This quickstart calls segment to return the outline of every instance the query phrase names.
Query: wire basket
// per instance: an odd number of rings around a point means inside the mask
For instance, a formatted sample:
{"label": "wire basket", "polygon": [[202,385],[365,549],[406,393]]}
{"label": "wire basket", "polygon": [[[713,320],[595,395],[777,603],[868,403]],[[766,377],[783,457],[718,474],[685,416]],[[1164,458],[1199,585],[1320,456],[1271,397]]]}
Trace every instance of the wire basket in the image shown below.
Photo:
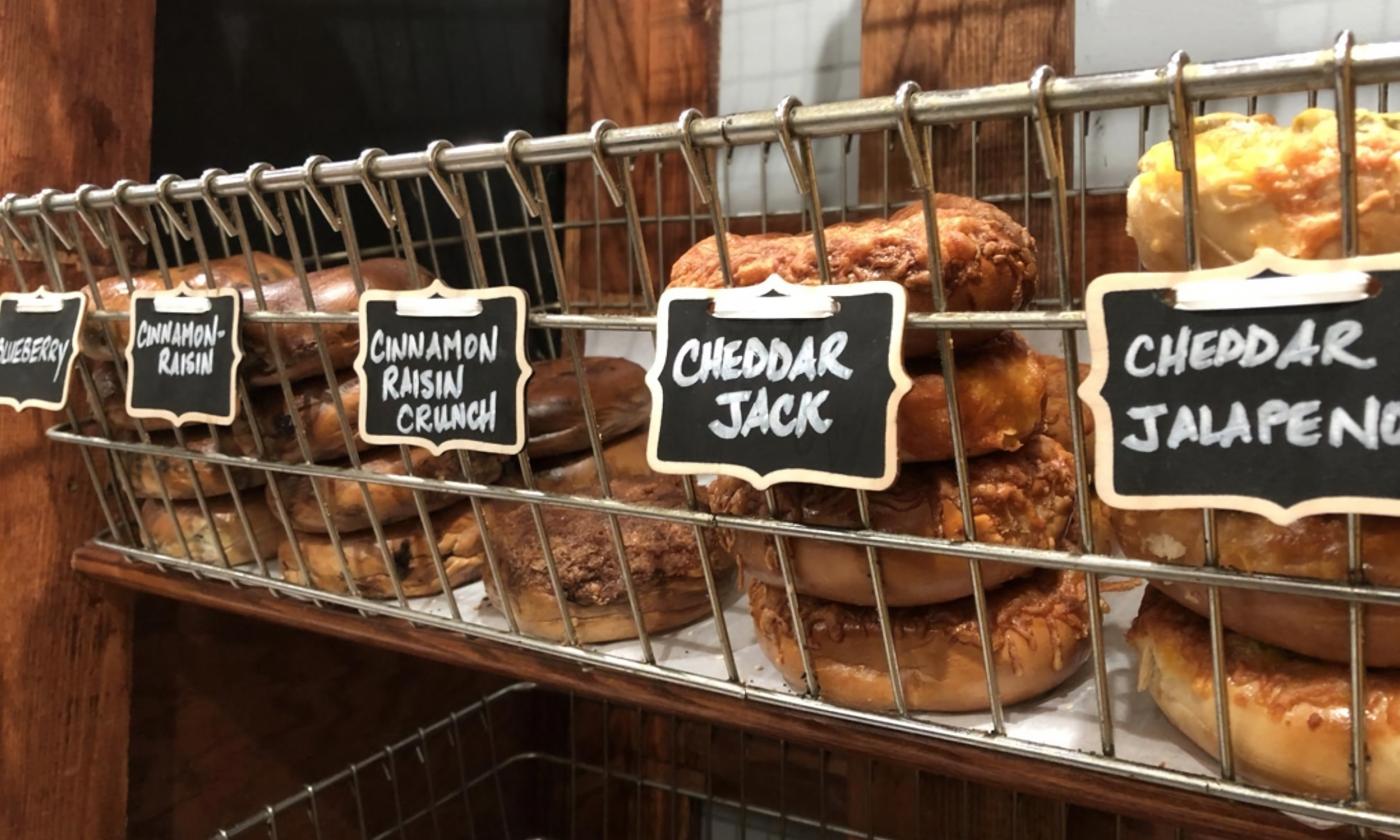
{"label": "wire basket", "polygon": [[[355,420],[333,399],[339,441],[332,459],[318,455],[298,412],[285,360],[275,353],[266,385],[288,405],[287,453],[276,451],[252,422],[249,443],[236,445],[227,429],[116,430],[101,410],[71,408],[49,437],[80,447],[107,522],[95,544],[162,569],[517,645],[590,666],[631,671],[688,686],[1203,792],[1329,821],[1397,830],[1400,818],[1365,806],[1364,727],[1353,731],[1353,798],[1333,803],[1266,789],[1233,779],[1219,644],[1213,645],[1221,766],[1180,740],[1133,691],[1121,631],[1139,596],[1100,587],[1100,576],[1128,576],[1346,600],[1355,651],[1365,604],[1400,605],[1400,588],[1243,574],[1218,568],[1173,566],[1111,556],[1092,529],[1076,382],[1066,383],[1079,479],[1075,502],[1084,550],[1030,549],[861,528],[845,529],[711,513],[698,504],[692,478],[684,508],[664,508],[615,499],[604,459],[595,492],[540,492],[529,455],[518,458],[519,487],[479,480],[479,465],[464,457],[450,474],[415,475],[412,451],[387,452],[402,468],[371,470],[353,440]],[[602,121],[589,133],[536,139],[514,131],[500,142],[456,146],[440,141],[417,153],[366,152],[353,162],[312,158],[300,167],[251,166],[246,172],[57,192],[0,201],[3,247],[23,287],[94,288],[106,264],[131,282],[127,241],[140,239],[168,285],[172,266],[235,257],[256,278],[255,251],[283,256],[305,288],[306,272],[344,264],[360,287],[364,261],[384,254],[409,259],[461,286],[516,285],[531,295],[531,348],[538,357],[582,358],[584,339],[614,347],[653,329],[655,300],[675,260],[687,246],[715,232],[808,232],[821,250],[825,226],[931,200],[934,188],[976,196],[1011,211],[1039,239],[1044,296],[1023,312],[948,312],[940,305],[907,318],[913,332],[937,331],[943,369],[951,371],[952,332],[983,328],[1028,330],[1063,356],[1072,381],[1085,322],[1079,296],[1093,275],[1138,267],[1129,259],[1106,260],[1096,245],[1095,200],[1123,189],[1090,185],[1085,164],[1101,152],[1094,127],[1111,118],[1136,123],[1139,154],[1156,138],[1188,136],[1191,115],[1241,105],[1252,114],[1262,97],[1289,93],[1386,106],[1389,83],[1400,78],[1400,44],[1352,45],[1347,35],[1329,51],[1195,65],[1179,53],[1167,68],[1060,79],[1043,67],[1029,82],[925,93],[906,85],[896,96],[807,106],[786,99],[776,110],[707,118],[688,111],[674,124],[621,128]],[[762,663],[743,604],[726,593],[702,554],[710,616],[686,629],[653,635],[637,620],[636,642],[579,644],[564,603],[562,644],[522,633],[508,604],[485,605],[479,584],[455,588],[436,538],[428,499],[437,492],[467,498],[478,522],[487,503],[547,506],[775,536],[790,605],[796,602],[786,541],[806,537],[868,548],[881,637],[891,670],[892,714],[859,711],[824,702],[806,647],[798,644],[806,685],[790,688]],[[967,559],[973,580],[1006,561],[1087,572],[1091,665],[1047,699],[1004,709],[992,667],[986,668],[991,709],[985,714],[924,714],[907,711],[880,574],[879,551],[933,552]],[[320,494],[315,495],[343,585],[312,586],[263,556],[237,565],[217,543],[206,563],[195,559],[188,536],[177,533],[178,552],[158,550],[139,513],[146,504],[174,513],[170,477],[182,470],[195,477],[187,494],[207,521],[221,503],[209,488],[265,484],[275,519],[292,539],[284,487],[294,480],[335,479],[364,504],[380,555],[382,599],[360,590]],[[373,492],[386,488],[403,496],[430,549],[429,583],[455,594],[421,595],[407,588],[376,512]],[[305,304],[245,313],[252,326],[312,334],[308,362],[334,395],[338,375],[324,336],[355,322],[354,312],[316,310],[309,292]],[[78,389],[91,407],[103,405],[100,372],[84,359]],[[975,585],[973,597],[984,664],[991,663],[987,599]],[[256,525],[237,493],[223,512],[254,543]],[[955,461],[962,510],[970,509],[968,460],[959,442]],[[255,415],[254,388],[245,375],[237,394],[243,416]],[[1361,705],[1364,662],[1353,660],[1352,719]],[[737,181],[759,186],[751,207],[734,208]],[[603,451],[598,417],[588,414],[589,446],[596,459]],[[947,389],[954,442],[962,440],[955,389]],[[24,275],[25,255],[43,261],[45,277]],[[489,527],[482,544],[493,573],[497,560]],[[1222,637],[1218,606],[1212,598],[1211,637]],[[109,330],[125,312],[93,313]],[[152,477],[153,493],[137,492],[140,470]],[[639,595],[623,572],[635,619]]]}
{"label": "wire basket", "polygon": [[[523,682],[501,689],[329,776],[311,783],[213,835],[218,840],[248,840],[349,837],[373,840],[392,838],[690,838],[697,840],[804,838],[916,838],[968,833],[977,823],[969,789],[904,765],[851,752],[819,749],[738,729],[645,712],[632,706],[548,691]],[[1011,837],[1068,837],[1070,820],[1062,807],[1031,822],[1013,798],[1003,821]],[[1132,837],[1133,822],[1087,810],[1104,829],[1095,836]]]}

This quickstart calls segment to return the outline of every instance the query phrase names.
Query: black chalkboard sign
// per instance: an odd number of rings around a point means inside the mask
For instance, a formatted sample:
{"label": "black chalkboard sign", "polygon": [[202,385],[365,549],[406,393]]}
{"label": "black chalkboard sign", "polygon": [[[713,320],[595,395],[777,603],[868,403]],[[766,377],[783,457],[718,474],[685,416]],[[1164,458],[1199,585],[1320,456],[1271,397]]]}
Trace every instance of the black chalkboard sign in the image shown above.
{"label": "black chalkboard sign", "polygon": [[60,411],[67,403],[72,370],[76,357],[77,339],[85,309],[85,298],[80,292],[58,293],[41,291],[33,293],[0,293],[0,404],[19,410],[34,407]]}
{"label": "black chalkboard sign", "polygon": [[1096,490],[1109,505],[1130,509],[1209,507],[1255,512],[1283,524],[1305,515],[1348,512],[1400,515],[1400,256],[1298,262],[1267,251],[1241,266],[1184,274],[1126,274],[1101,277],[1090,286],[1086,301],[1093,372],[1079,389],[1097,422]]}
{"label": "black chalkboard sign", "polygon": [[183,283],[171,290],[133,292],[130,303],[131,327],[126,351],[129,373],[127,380],[127,411],[132,417],[165,419],[176,425],[197,422],[231,425],[238,410],[234,396],[237,368],[243,357],[239,331],[242,297],[236,289],[193,290]]}
{"label": "black chalkboard sign", "polygon": [[362,438],[373,444],[416,444],[438,454],[454,448],[515,455],[526,443],[524,400],[526,384],[532,370],[525,351],[527,300],[522,290],[510,287],[466,291],[452,289],[438,280],[424,289],[408,292],[370,291],[360,296],[360,351],[354,366],[360,378],[359,426]]}
{"label": "black chalkboard sign", "polygon": [[656,359],[646,378],[654,400],[647,454],[652,469],[665,473],[715,473],[733,475],[764,489],[777,482],[802,481],[876,491],[891,485],[897,472],[894,416],[900,399],[912,386],[900,359],[907,298],[901,285],[886,281],[815,287],[792,285],[775,275],[755,286],[735,289],[669,288],[658,305]]}

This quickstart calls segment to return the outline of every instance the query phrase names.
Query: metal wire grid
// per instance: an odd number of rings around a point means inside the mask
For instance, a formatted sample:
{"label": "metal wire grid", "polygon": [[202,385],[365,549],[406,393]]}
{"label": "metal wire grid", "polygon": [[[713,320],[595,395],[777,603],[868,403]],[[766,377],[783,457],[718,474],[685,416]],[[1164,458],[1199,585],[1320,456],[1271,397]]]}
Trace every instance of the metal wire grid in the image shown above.
{"label": "metal wire grid", "polygon": [[[1087,160],[1090,119],[1103,110],[1140,109],[1140,151],[1161,108],[1184,175],[1188,262],[1197,265],[1192,117],[1225,100],[1243,99],[1252,112],[1260,95],[1330,90],[1341,108],[1344,252],[1356,251],[1354,105],[1359,85],[1374,85],[1380,110],[1386,108],[1389,83],[1400,78],[1400,44],[1356,45],[1346,32],[1328,51],[1198,65],[1178,52],[1164,69],[1060,79],[1043,67],[1026,83],[926,93],[907,83],[895,96],[804,107],[789,97],[774,110],[706,119],[689,110],[674,124],[627,128],[600,121],[589,133],[534,139],[517,130],[498,143],[454,146],[438,141],[423,152],[390,155],[373,148],[351,162],[310,158],[303,166],[277,169],[256,163],[240,176],[210,170],[194,181],[167,175],[154,182],[0,199],[0,240],[22,287],[28,288],[19,251],[42,258],[48,282],[61,291],[74,275],[91,287],[97,282],[81,222],[129,281],[132,272],[115,237],[120,224],[146,245],[169,284],[169,266],[194,259],[208,267],[210,229],[217,254],[250,256],[255,249],[284,254],[296,265],[307,309],[297,312],[268,312],[260,288],[250,323],[328,325],[354,322],[354,314],[316,312],[305,271],[344,260],[362,285],[358,264],[372,252],[415,258],[436,271],[459,259],[472,286],[508,282],[530,290],[539,354],[566,353],[581,372],[579,330],[650,330],[656,293],[667,277],[666,230],[688,228],[689,240],[755,220],[763,230],[779,217],[764,205],[756,219],[726,214],[715,171],[738,152],[758,147],[765,168],[776,145],[802,198],[801,225],[815,239],[823,280],[828,276],[823,231],[829,217],[885,212],[903,203],[890,189],[892,168],[906,168],[927,211],[935,190],[935,131],[971,129],[971,193],[978,193],[978,138],[988,125],[1019,125],[1023,149],[1021,189],[982,197],[1020,210],[1049,257],[1051,294],[1028,312],[946,313],[941,284],[931,283],[935,312],[909,315],[912,329],[939,329],[962,505],[970,509],[967,460],[959,428],[950,330],[996,327],[1058,332],[1066,364],[1079,481],[1076,505],[1085,540],[1082,554],[977,543],[970,519],[966,542],[871,530],[867,495],[858,497],[863,528],[848,530],[711,514],[698,508],[693,478],[686,478],[687,510],[628,504],[613,498],[587,382],[579,377],[601,492],[597,497],[535,490],[530,456],[518,457],[524,489],[480,483],[463,457],[460,480],[416,477],[403,447],[404,476],[363,471],[324,342],[319,355],[346,441],[349,468],[314,463],[276,344],[272,352],[302,458],[297,463],[274,460],[255,422],[251,424],[255,457],[221,454],[219,428],[209,428],[215,450],[187,450],[185,433],[174,430],[174,447],[158,443],[138,422],[137,441],[117,440],[99,409],[84,420],[72,408],[50,437],[80,446],[109,528],[98,544],[159,567],[507,642],[600,666],[843,718],[1081,766],[1365,827],[1400,828],[1400,818],[1366,807],[1361,617],[1366,604],[1400,605],[1400,589],[1368,585],[1361,574],[1358,516],[1348,517],[1349,581],[1330,582],[1238,573],[1218,567],[1213,513],[1205,512],[1206,568],[1168,566],[1098,554],[1088,515],[1083,433],[1076,391],[1076,333],[1084,327],[1072,264],[1070,196],[1078,203],[1079,289],[1083,288],[1087,240],[1085,167],[1073,187],[1062,133],[1071,118],[1079,161]],[[726,679],[708,677],[657,662],[640,611],[616,519],[620,514],[773,535],[804,665],[809,664],[786,543],[796,536],[860,545],[866,550],[898,713],[864,714],[824,703],[813,668],[807,666],[805,697],[745,684],[738,675],[709,558],[701,557]],[[1014,562],[1087,571],[1101,746],[1095,754],[1008,737],[993,667],[986,668],[991,705],[991,732],[940,725],[906,712],[879,567],[882,548],[923,550],[964,557],[977,584],[982,562]],[[1353,721],[1353,796],[1345,803],[1320,802],[1236,782],[1222,678],[1223,640],[1217,585],[1341,599],[1349,603]],[[394,592],[389,603],[361,598],[324,500],[312,482],[349,595],[289,584],[259,559],[253,571],[231,567],[217,542],[218,565],[195,563],[182,533],[183,558],[152,552],[124,460],[116,455],[177,458],[215,468],[230,487],[234,469],[265,472],[271,504],[287,524],[279,480],[300,474],[357,481]],[[1117,759],[1097,586],[1104,574],[1204,583],[1210,587],[1210,620],[1222,773],[1213,778]],[[406,599],[368,489],[374,483],[411,489],[440,583],[448,583],[422,493],[438,490],[468,496],[479,521],[483,499],[529,504],[564,621],[565,645],[521,635],[509,603],[500,603],[509,631],[465,621],[449,597],[450,618],[422,612]],[[606,513],[643,654],[640,663],[577,644],[540,512],[543,503]],[[847,164],[856,137],[879,144],[884,169],[879,201],[853,201],[843,188],[839,207],[822,200],[812,144],[840,142]],[[567,283],[561,235],[591,231],[597,244],[613,229],[625,235],[630,295],[618,313],[603,295],[601,247],[595,255],[595,298],[585,297],[582,277]],[[595,218],[558,220],[546,188],[561,166],[592,165]],[[662,172],[678,158],[688,175],[687,214],[664,213]],[[648,155],[656,180],[655,213],[642,213],[633,181]],[[502,193],[492,187],[495,169],[507,175],[520,221],[502,223]],[[979,584],[973,591],[986,664],[990,665],[985,599]],[[931,273],[939,276],[936,217],[926,212]],[[85,361],[78,376],[91,405],[101,404]],[[455,231],[434,230],[432,219],[445,205]],[[244,416],[252,416],[248,387],[240,382],[237,394]],[[253,544],[247,513],[235,492],[236,516]],[[498,571],[490,534],[482,530],[487,564]],[[511,247],[524,250],[528,272],[505,257]],[[194,496],[208,521],[208,495],[195,481]],[[1049,209],[1049,230],[1036,228],[1032,211]],[[160,471],[159,502],[175,516]],[[648,254],[647,225],[654,227],[655,261]],[[126,317],[122,312],[96,312],[103,322]],[[328,230],[342,248],[322,248]],[[621,213],[605,213],[604,194]],[[303,562],[288,524],[296,564]]]}
{"label": "metal wire grid", "polygon": [[[833,751],[605,701],[546,691],[526,682],[502,688],[326,777],[310,783],[212,835],[217,840],[292,840],[351,836],[360,840],[547,837],[686,838],[697,840],[857,838],[921,838],[952,829],[968,837],[974,808],[968,788],[939,790],[942,779],[906,765],[847,752]],[[1014,798],[1003,821],[1011,836],[1069,836],[1065,809],[1057,809],[1061,826],[1028,823]],[[1131,837],[1132,824],[1115,817],[1113,837]]]}

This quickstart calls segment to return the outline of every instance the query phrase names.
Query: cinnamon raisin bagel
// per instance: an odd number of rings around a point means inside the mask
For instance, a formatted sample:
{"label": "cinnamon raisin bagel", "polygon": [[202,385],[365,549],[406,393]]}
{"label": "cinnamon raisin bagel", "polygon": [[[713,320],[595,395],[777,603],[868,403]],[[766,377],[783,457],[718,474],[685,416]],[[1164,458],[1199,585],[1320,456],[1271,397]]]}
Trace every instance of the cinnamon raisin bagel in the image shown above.
{"label": "cinnamon raisin bagel", "polygon": [[[171,267],[168,272],[171,287],[184,283],[193,289],[232,288],[250,290],[252,282],[245,256],[239,256],[210,261],[208,273],[200,263]],[[107,277],[97,283],[96,296],[101,305],[99,309],[94,300],[93,289],[85,286],[81,290],[86,298],[86,312],[106,311],[123,312],[129,311],[130,291],[159,291],[167,288],[165,277],[157,268],[133,274],[130,279],[120,276]],[[106,321],[89,316],[84,322],[80,335],[80,351],[89,358],[109,361],[122,354],[128,339],[130,322],[121,319]],[[253,253],[252,257],[259,283],[266,285],[296,275],[293,266],[284,260],[265,253]]]}
{"label": "cinnamon raisin bagel", "polygon": [[[1337,581],[1347,580],[1347,540],[1344,516],[1310,516],[1280,527],[1261,516],[1224,509],[1216,513],[1216,538],[1220,566],[1242,571]],[[1337,662],[1349,662],[1348,606],[1344,601],[1231,587],[1219,587],[1222,623],[1230,630],[1297,653]],[[1204,565],[1203,518],[1200,510],[1126,511],[1096,503],[1096,517],[1104,521],[1127,557],[1188,566]],[[1400,519],[1368,516],[1363,520],[1361,553],[1366,580],[1379,585],[1400,586]],[[1365,663],[1375,667],[1400,667],[1400,608],[1368,604],[1365,610]],[[1208,614],[1207,588],[1193,583],[1158,581],[1153,583],[1174,600],[1200,614]]]}
{"label": "cinnamon raisin bagel", "polygon": [[[942,273],[941,279],[949,311],[1005,311],[1021,309],[1034,299],[1037,280],[1036,243],[1030,234],[1003,211],[980,200],[940,193],[935,198]],[[831,225],[824,231],[831,283],[851,283],[869,280],[892,280],[907,288],[909,312],[932,312],[933,303],[928,264],[928,242],[921,204],[902,209],[889,218]],[[808,234],[766,234],[745,236],[730,234],[726,240],[734,285],[756,285],[775,273],[792,283],[818,284],[819,268],[813,237]],[[692,247],[672,266],[670,283],[675,286],[717,288],[725,284],[715,239],[711,236]],[[937,336],[933,330],[912,330],[905,336],[905,355],[926,355],[937,351]],[[995,332],[953,331],[957,346],[970,346],[994,336]]]}
{"label": "cinnamon raisin bagel", "polygon": [[[636,637],[636,629],[606,516],[590,511],[544,507],[542,514],[567,606],[580,642],[602,642]],[[710,614],[711,609],[693,527],[681,523],[622,516],[618,518],[631,575],[647,632],[659,632],[688,624]],[[505,582],[501,588],[487,569],[484,582],[492,600],[498,602],[505,591],[522,631],[558,641],[564,638],[562,620],[530,509],[523,505],[491,504],[486,515]],[[660,507],[681,507],[685,501],[680,482],[670,477],[620,478],[611,485],[616,499]],[[717,552],[711,552],[717,587],[730,588],[734,567]]]}
{"label": "cinnamon raisin bagel", "polygon": [[[331,478],[294,475],[280,479],[280,487],[292,527],[306,532],[325,533],[329,530],[311,485],[315,481],[331,521],[337,531],[354,531],[371,527],[371,519],[359,481],[353,478]],[[401,521],[418,515],[412,489],[408,487],[379,483],[367,478],[365,485],[380,523],[387,524]],[[407,447],[413,475],[420,478],[464,480],[457,450],[435,455],[423,448]],[[372,474],[401,476],[408,474],[399,447],[383,447],[369,450],[360,461],[361,470]],[[469,457],[474,479],[482,483],[494,482],[501,474],[501,458],[472,452]],[[449,506],[461,498],[459,494],[424,490],[422,494],[425,509],[433,511]],[[348,469],[352,464],[346,462],[339,465]]]}
{"label": "cinnamon raisin bagel", "polygon": [[[1040,360],[1020,335],[1008,330],[972,350],[958,354],[955,363],[961,429],[967,457],[974,457],[992,452],[1015,450],[1041,426],[1045,408],[1047,377]],[[908,372],[914,385],[901,401],[898,410],[898,452],[901,462],[942,461],[954,458],[945,377],[934,359],[910,364]]]}
{"label": "cinnamon raisin bagel", "polygon": [[[526,393],[529,438],[526,449],[532,457],[547,457],[584,451],[590,448],[589,434],[572,358],[563,357],[535,363]],[[608,357],[584,357],[582,363],[595,411],[599,434],[605,442],[635,430],[647,422],[650,408],[650,393],[645,384],[645,370],[627,359]]]}
{"label": "cinnamon raisin bagel", "polygon": [[[464,501],[433,514],[431,518],[439,552],[449,584],[454,588],[477,579],[485,562],[480,532],[469,502]],[[384,528],[385,543],[405,597],[417,597],[440,593],[442,589],[429,544],[417,518]],[[380,545],[372,530],[341,537],[340,542],[345,564],[361,595],[373,598],[394,598],[395,594]],[[313,587],[324,591],[343,594],[348,592],[338,553],[327,535],[299,533],[297,542]],[[304,586],[306,581],[289,541],[284,538],[278,548],[277,554],[285,579]]]}
{"label": "cinnamon raisin bagel", "polygon": [[[1000,696],[1007,705],[1040,695],[1066,680],[1086,658],[1089,626],[1083,577],[1078,572],[1043,570],[988,593],[988,608]],[[970,711],[988,708],[983,658],[972,598],[931,606],[890,609],[895,650],[908,709],[925,711]],[[809,653],[823,700],[859,709],[882,710],[895,708],[878,616],[874,608],[849,606],[802,596],[798,601]],[[805,680],[784,589],[754,581],[749,590],[749,605],[761,649],[791,685],[800,690]]]}
{"label": "cinnamon raisin bagel", "polygon": [[[1232,754],[1236,766],[1244,777],[1283,790],[1336,800],[1349,797],[1351,745],[1349,670],[1346,666],[1300,657],[1230,632],[1225,637],[1224,671],[1227,685]],[[1208,622],[1149,588],[1127,638],[1139,653],[1139,689],[1148,691],[1167,719],[1203,750],[1215,756],[1218,749]],[[1370,806],[1392,811],[1400,810],[1400,676],[1393,671],[1373,670],[1366,677],[1365,730],[1368,752],[1367,795]]]}
{"label": "cinnamon raisin bagel", "polygon": [[[547,492],[572,493],[596,493],[599,487],[596,461],[590,450],[584,453],[541,460],[533,465],[536,488]],[[646,456],[648,436],[646,427],[608,443],[603,447],[603,456],[610,478],[643,477],[652,475]],[[518,470],[510,481],[519,482]]]}
{"label": "cinnamon raisin bagel", "polygon": [[[245,321],[242,330],[244,353],[241,370],[252,385],[273,385],[284,379],[293,381],[323,372],[322,348],[335,369],[349,367],[359,351],[359,323],[325,323],[318,325],[310,323],[255,324]],[[387,257],[360,261],[359,284],[350,266],[339,266],[310,273],[305,277],[312,296],[309,304],[300,278],[293,277],[263,285],[261,302],[249,288],[243,291],[243,311],[297,312],[311,310],[324,313],[354,313],[359,305],[360,289],[398,291],[418,288],[431,282],[431,275],[413,262]],[[279,353],[283,367],[279,374],[273,348]]]}
{"label": "cinnamon raisin bagel", "polygon": [[[302,462],[303,455],[296,433],[293,412],[299,419],[305,433],[312,462],[346,455],[346,438],[337,413],[331,389],[323,377],[311,377],[294,383],[292,388],[293,400],[290,412],[281,388],[275,387],[256,389],[249,395],[267,457],[286,462]],[[125,396],[113,365],[109,363],[94,363],[91,367],[93,381],[102,403],[103,413],[110,427],[124,432],[137,430],[137,422],[125,412]],[[353,371],[341,371],[336,385],[351,434],[351,441],[358,451],[367,447],[356,431],[360,381]],[[240,412],[225,433],[247,439],[251,451],[252,444],[248,424],[240,403]],[[172,426],[166,419],[142,419],[141,423],[147,431],[168,430]]]}
{"label": "cinnamon raisin bagel", "polygon": [[[210,516],[206,518],[199,504],[193,501],[174,502],[168,507],[156,499],[146,499],[140,513],[142,523],[151,540],[150,550],[195,562],[217,565],[224,559],[231,566],[243,565],[274,556],[283,528],[265,503],[261,492],[242,493],[240,499],[248,526],[245,530],[232,495],[207,500]],[[220,544],[223,549],[222,558],[219,549]]]}
{"label": "cinnamon raisin bagel", "polygon": [[[1072,456],[1051,438],[1036,435],[1017,452],[988,455],[968,462],[977,541],[1003,545],[1049,549],[1063,548],[1074,506],[1074,469]],[[955,470],[951,464],[906,466],[891,489],[869,494],[873,529],[932,538],[962,539],[964,530]],[[876,603],[865,548],[859,545],[791,537],[787,542],[796,587],[800,593],[842,603],[869,605]],[[972,582],[966,558],[907,550],[881,549],[879,555],[887,603],[900,606],[945,602],[972,594]],[[805,483],[775,486],[778,519],[812,525],[852,529],[860,526],[855,492]],[[775,545],[768,535],[746,530],[723,529],[719,543],[758,581],[781,587],[783,581]],[[746,516],[768,516],[763,494],[740,480],[721,476],[709,486],[710,505],[713,512]],[[983,585],[991,588],[1030,571],[1029,567],[1013,563],[983,562]]]}
{"label": "cinnamon raisin bagel", "polygon": [[[126,469],[134,495],[145,500],[162,498],[162,485],[171,499],[184,500],[197,498],[196,487],[207,497],[224,496],[234,491],[262,486],[267,478],[263,470],[231,466],[226,473],[222,465],[192,459],[175,454],[167,456],[150,456],[143,454],[121,454],[121,459]],[[222,430],[216,438],[208,432],[191,429],[183,432],[184,450],[193,453],[253,456],[256,452],[245,425],[241,434],[237,428]],[[150,436],[152,444],[168,447],[176,454],[182,450],[172,432],[158,432]]]}

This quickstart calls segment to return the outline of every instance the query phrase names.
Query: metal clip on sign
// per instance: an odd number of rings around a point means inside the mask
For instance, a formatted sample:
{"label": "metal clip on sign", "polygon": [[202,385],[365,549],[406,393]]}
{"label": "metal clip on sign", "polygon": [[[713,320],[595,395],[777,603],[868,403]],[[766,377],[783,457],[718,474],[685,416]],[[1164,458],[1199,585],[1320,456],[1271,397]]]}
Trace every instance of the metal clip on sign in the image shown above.
{"label": "metal clip on sign", "polygon": [[63,307],[63,298],[57,295],[51,294],[42,288],[30,294],[16,296],[16,311],[20,313],[53,313],[61,311]]}
{"label": "metal clip on sign", "polygon": [[211,302],[207,297],[181,294],[171,294],[153,296],[153,304],[155,311],[168,314],[201,314],[211,311]]}
{"label": "metal clip on sign", "polygon": [[395,310],[397,315],[407,317],[474,317],[483,313],[483,305],[477,297],[408,297],[395,299]]}
{"label": "metal clip on sign", "polygon": [[1197,311],[1279,308],[1352,302],[1364,299],[1374,294],[1378,287],[1371,275],[1361,271],[1340,271],[1329,273],[1281,276],[1184,281],[1169,291],[1169,301],[1178,309]]}
{"label": "metal clip on sign", "polygon": [[[797,294],[765,295],[757,287],[749,289],[720,290],[715,296],[710,314],[715,318],[756,320],[775,319],[815,319],[832,317],[839,309],[839,305],[833,297],[814,290],[807,294],[805,290]],[[783,280],[778,274],[772,274],[765,283]]]}

